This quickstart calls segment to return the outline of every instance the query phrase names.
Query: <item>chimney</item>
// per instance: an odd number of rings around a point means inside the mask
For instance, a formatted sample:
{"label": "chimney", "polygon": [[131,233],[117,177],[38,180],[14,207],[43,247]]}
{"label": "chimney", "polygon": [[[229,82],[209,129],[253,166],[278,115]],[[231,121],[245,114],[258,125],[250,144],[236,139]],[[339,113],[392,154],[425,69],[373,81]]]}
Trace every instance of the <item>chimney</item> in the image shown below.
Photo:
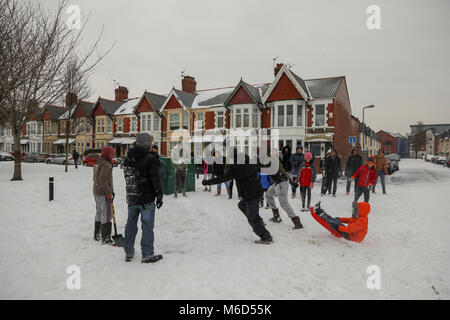
{"label": "chimney", "polygon": [[128,89],[126,87],[120,86],[116,89],[115,90],[115,101],[120,101],[128,99]]}
{"label": "chimney", "polygon": [[66,102],[65,100],[66,107],[72,107],[76,105],[78,101],[77,99],[77,95],[74,93],[68,92],[66,95]]}
{"label": "chimney", "polygon": [[276,68],[275,66],[274,73],[275,77],[276,77],[278,73],[283,66],[283,63],[277,63]]}
{"label": "chimney", "polygon": [[196,82],[194,77],[188,76],[184,76],[182,80],[182,91],[192,93],[196,91]]}

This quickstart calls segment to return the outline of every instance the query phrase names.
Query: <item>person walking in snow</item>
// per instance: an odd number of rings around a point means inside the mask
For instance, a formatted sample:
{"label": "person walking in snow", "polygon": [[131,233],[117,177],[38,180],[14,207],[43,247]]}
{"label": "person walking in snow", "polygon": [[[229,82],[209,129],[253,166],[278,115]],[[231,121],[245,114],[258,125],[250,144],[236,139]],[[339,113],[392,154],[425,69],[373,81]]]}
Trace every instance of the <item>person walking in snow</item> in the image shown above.
{"label": "person walking in snow", "polygon": [[376,179],[376,172],[374,168],[375,164],[371,161],[367,161],[367,163],[359,168],[352,176],[351,178],[355,180],[356,187],[355,196],[353,204],[355,210],[355,205],[358,201],[362,194],[364,194],[364,201],[369,202],[370,195],[369,188],[375,183]]}
{"label": "person walking in snow", "polygon": [[[213,170],[213,164],[208,162],[209,161],[205,158],[203,162],[204,174],[204,178],[205,180],[209,180],[212,178]],[[209,185],[205,185],[205,187],[203,191],[206,191],[211,192],[211,186]]]}
{"label": "person walking in snow", "polygon": [[292,181],[292,198],[296,198],[296,191],[298,187],[298,178],[301,166],[304,161],[303,147],[299,144],[296,148],[296,153],[292,154],[290,158],[290,160],[291,172],[290,170]]}
{"label": "person walking in snow", "polygon": [[135,252],[134,245],[138,229],[137,224],[140,215],[142,227],[142,240],[141,238],[142,263],[152,263],[162,259],[162,255],[154,255],[154,234],[155,208],[161,208],[163,200],[159,170],[159,163],[157,157],[149,151],[153,137],[146,133],[138,133],[136,140],[136,145],[129,150],[124,161],[123,169],[126,185],[126,199],[128,206],[128,217],[125,229],[124,249],[125,251],[125,261],[132,261]]}
{"label": "person walking in snow", "polygon": [[[358,153],[358,149],[354,147],[351,151],[351,155],[348,157],[346,165],[345,174],[347,178],[346,191],[346,195],[349,195],[352,179],[352,177],[358,169],[362,166],[363,162],[362,156]],[[357,180],[355,180],[354,186],[354,190],[356,194],[357,184]]]}
{"label": "person walking in snow", "polygon": [[378,152],[377,156],[375,156],[375,168],[377,173],[377,177],[374,184],[373,183],[372,192],[375,193],[376,183],[377,185],[378,177],[379,177],[381,181],[383,194],[386,194],[385,177],[389,175],[387,168],[387,161],[384,154],[384,151],[380,149]]}
{"label": "person walking in snow", "polygon": [[[220,152],[219,151],[215,151],[215,156],[213,166],[213,174],[215,178],[221,177],[224,175],[225,171],[225,166],[226,158],[222,156]],[[226,181],[224,182],[227,192],[228,196],[230,196],[230,185],[231,181]],[[219,196],[221,195],[221,191],[222,183],[218,183],[220,184],[217,184],[217,192],[215,196]]]}
{"label": "person walking in snow", "polygon": [[115,151],[112,147],[108,146],[101,149],[101,156],[93,167],[93,192],[96,205],[95,225],[94,232],[94,240],[99,241],[101,240],[103,244],[113,245],[114,243],[111,237],[111,228],[112,224],[111,202],[115,196],[114,192],[111,161],[114,156]]}
{"label": "person walking in snow", "polygon": [[[258,172],[258,177],[259,179],[264,192],[262,198],[261,196],[260,204],[260,208],[264,207],[264,195],[273,183],[273,182],[272,178],[268,175],[260,172]],[[267,200],[266,203],[266,209],[270,208],[269,207]]]}
{"label": "person walking in snow", "polygon": [[191,160],[184,159],[183,155],[184,151],[182,143],[178,143],[176,147],[172,151],[172,162],[174,166],[175,171],[174,173],[175,177],[174,190],[174,198],[177,198],[177,194],[180,186],[181,186],[182,192],[183,197],[187,197],[186,192],[186,186],[187,166],[186,162]]}
{"label": "person walking in snow", "polygon": [[[277,222],[281,222],[280,214],[275,202],[275,197],[278,197],[279,202],[281,207],[288,215],[291,219],[294,225],[293,229],[299,229],[303,228],[299,217],[295,213],[288,200],[289,184],[289,175],[282,165],[280,161],[279,163],[277,172],[273,175],[271,175],[272,180],[274,183],[269,188],[266,193],[267,202],[272,210],[273,216],[269,221]],[[276,154],[276,149],[272,150],[274,157]]]}
{"label": "person walking in snow", "polygon": [[282,149],[282,154],[281,152],[280,160],[282,164],[284,169],[288,172],[291,172],[292,168],[291,163],[291,158],[292,154],[291,149],[289,146],[284,146]]}
{"label": "person walking in snow", "polygon": [[341,174],[341,161],[336,149],[334,147],[331,151],[330,156],[326,158],[325,162],[325,166],[326,176],[328,184],[328,194],[333,194],[333,197],[335,197],[337,189],[337,180]]}
{"label": "person walking in snow", "polygon": [[[299,177],[300,189],[302,204],[302,212],[308,211],[311,201],[311,190],[313,189],[316,178],[316,171],[315,166],[313,160],[313,156],[310,152],[306,152],[304,158],[305,156],[305,161],[302,165],[300,171]],[[305,201],[307,197],[307,205],[305,208]]]}
{"label": "person walking in snow", "polygon": [[259,200],[263,193],[261,185],[258,179],[257,173],[260,165],[252,164],[248,155],[241,153],[236,148],[233,153],[233,164],[229,164],[228,169],[223,176],[207,180],[202,181],[202,185],[212,185],[235,179],[239,195],[241,199],[238,204],[238,207],[246,217],[255,234],[261,238],[254,243],[263,244],[269,244],[273,242],[273,238],[269,232],[265,227],[262,219],[259,214]]}
{"label": "person walking in snow", "polygon": [[80,155],[76,150],[77,149],[74,149],[72,155],[74,161],[75,169],[79,168],[78,167],[78,162]]}

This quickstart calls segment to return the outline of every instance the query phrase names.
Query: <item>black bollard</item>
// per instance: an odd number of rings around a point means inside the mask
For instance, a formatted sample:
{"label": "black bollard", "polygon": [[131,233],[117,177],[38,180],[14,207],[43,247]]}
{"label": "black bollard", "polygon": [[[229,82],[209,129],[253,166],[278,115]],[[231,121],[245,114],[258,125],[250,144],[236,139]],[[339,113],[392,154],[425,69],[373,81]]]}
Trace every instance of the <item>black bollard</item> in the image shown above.
{"label": "black bollard", "polygon": [[54,199],[54,177],[49,177],[49,201],[55,200]]}

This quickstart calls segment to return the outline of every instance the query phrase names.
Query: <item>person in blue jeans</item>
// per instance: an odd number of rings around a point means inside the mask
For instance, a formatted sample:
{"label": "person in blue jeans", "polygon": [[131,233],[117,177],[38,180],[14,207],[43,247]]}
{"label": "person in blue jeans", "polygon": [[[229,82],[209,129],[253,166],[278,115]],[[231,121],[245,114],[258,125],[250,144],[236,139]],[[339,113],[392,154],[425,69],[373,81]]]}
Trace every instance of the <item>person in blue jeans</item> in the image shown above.
{"label": "person in blue jeans", "polygon": [[141,238],[142,263],[153,263],[162,259],[162,255],[156,255],[154,252],[154,236],[155,208],[159,208],[163,205],[162,198],[163,200],[159,170],[159,161],[154,153],[150,152],[150,148],[152,141],[152,137],[146,133],[139,133],[136,139],[136,145],[129,150],[123,164],[123,168],[126,185],[126,199],[128,206],[128,217],[125,229],[125,237],[124,241],[125,259],[127,262],[132,260],[135,252],[134,245],[138,229],[137,225],[140,216],[142,227],[142,240]]}
{"label": "person in blue jeans", "polygon": [[389,175],[387,168],[387,161],[384,154],[384,151],[380,149],[378,152],[378,154],[375,158],[375,168],[377,172],[377,177],[374,184],[373,185],[372,189],[372,193],[375,193],[375,189],[377,184],[378,178],[379,176],[381,181],[383,194],[386,194],[385,176]]}

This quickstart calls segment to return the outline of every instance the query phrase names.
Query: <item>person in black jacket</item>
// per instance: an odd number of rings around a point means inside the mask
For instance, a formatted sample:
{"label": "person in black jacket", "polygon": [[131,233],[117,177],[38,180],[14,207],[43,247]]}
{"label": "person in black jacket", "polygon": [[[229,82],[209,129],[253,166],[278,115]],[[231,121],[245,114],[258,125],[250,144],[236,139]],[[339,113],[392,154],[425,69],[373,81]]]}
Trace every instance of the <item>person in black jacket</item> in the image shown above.
{"label": "person in black jacket", "polygon": [[282,150],[282,153],[280,159],[282,165],[285,171],[289,173],[292,169],[291,162],[290,163],[291,155],[291,148],[288,146],[284,146]]}
{"label": "person in black jacket", "polygon": [[[265,227],[262,219],[259,214],[259,202],[260,198],[263,194],[263,190],[259,181],[257,173],[259,170],[259,164],[250,164],[250,159],[248,155],[245,155],[235,150],[233,160],[234,160],[233,164],[229,164],[228,168],[223,175],[224,176],[202,181],[202,185],[209,185],[216,184],[235,179],[239,195],[242,199],[238,202],[238,208],[243,212],[254,231],[261,239],[254,242],[258,243],[269,244],[273,242],[272,236]],[[238,163],[243,161],[245,163]]]}
{"label": "person in black jacket", "polygon": [[134,244],[138,229],[137,224],[140,214],[142,225],[142,238],[141,242],[142,258],[142,263],[155,262],[161,259],[163,255],[154,255],[154,233],[153,233],[155,213],[155,198],[156,200],[156,208],[160,208],[163,203],[162,201],[163,197],[162,193],[159,169],[159,162],[155,154],[150,151],[152,137],[146,133],[139,133],[136,139],[136,145],[129,150],[123,166],[126,185],[126,199],[128,206],[128,218],[125,229],[124,249],[126,256],[126,261],[131,261],[134,255]]}
{"label": "person in black jacket", "polygon": [[78,167],[78,161],[80,156],[78,152],[74,149],[72,155],[74,161],[75,169],[79,168]]}
{"label": "person in black jacket", "polygon": [[[219,151],[215,151],[215,156],[213,166],[213,173],[214,177],[221,177],[225,174],[226,159]],[[225,181],[224,183],[229,197],[230,197],[230,185],[231,181]],[[218,183],[220,184],[217,184],[217,191],[216,196],[220,196],[222,183]]]}
{"label": "person in black jacket", "polygon": [[[352,180],[352,178],[351,178],[359,168],[363,165],[363,161],[362,156],[358,154],[358,150],[357,148],[353,148],[351,152],[351,154],[347,160],[345,172],[345,174],[347,178],[346,191],[346,195],[348,195],[349,194]],[[354,189],[356,194],[357,183],[357,180],[355,180],[354,185]]]}
{"label": "person in black jacket", "polygon": [[328,183],[328,193],[329,195],[332,191],[334,198],[336,193],[337,187],[337,180],[341,173],[341,161],[335,148],[333,148],[329,157],[326,158],[325,164],[325,168],[326,176]]}

